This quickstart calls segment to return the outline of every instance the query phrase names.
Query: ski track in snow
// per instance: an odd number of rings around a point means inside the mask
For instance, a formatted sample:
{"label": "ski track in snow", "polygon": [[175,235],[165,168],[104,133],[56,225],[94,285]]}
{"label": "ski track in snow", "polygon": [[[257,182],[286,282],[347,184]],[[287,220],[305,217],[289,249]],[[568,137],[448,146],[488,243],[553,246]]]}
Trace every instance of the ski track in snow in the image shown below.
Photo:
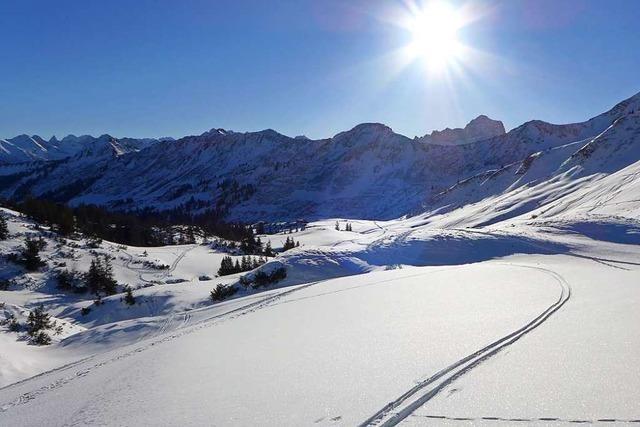
{"label": "ski track in snow", "polygon": [[422,415],[412,414],[411,417],[429,419],[434,421],[438,420],[441,421],[458,422],[463,421],[475,423],[490,422],[494,424],[499,422],[512,424],[515,423],[524,423],[528,424],[541,422],[550,423],[590,424],[599,423],[634,424],[640,424],[640,419],[626,419],[610,418],[588,419],[574,419],[554,417],[523,418],[517,417],[516,418],[492,416],[469,417],[461,416],[433,415]]}
{"label": "ski track in snow", "polygon": [[471,370],[538,327],[563,306],[571,298],[571,288],[564,278],[554,271],[540,267],[512,264],[507,265],[538,270],[554,277],[561,290],[559,298],[537,317],[522,327],[448,366],[438,372],[426,380],[420,381],[412,388],[391,402],[360,424],[359,427],[372,426],[381,426],[388,427],[396,425],[411,415],[446,387],[458,378]]}
{"label": "ski track in snow", "polygon": [[[11,401],[0,404],[0,415],[13,407],[25,404],[49,392],[64,386],[78,378],[84,377],[93,371],[120,360],[133,356],[157,345],[174,340],[180,337],[214,325],[218,323],[239,317],[273,305],[272,303],[287,295],[321,283],[317,281],[272,295],[221,314],[204,319],[190,327],[181,329],[174,333],[166,335],[143,344],[88,367],[75,372],[74,374],[59,378],[54,381],[35,390],[24,393]],[[53,375],[58,372],[62,372],[99,356],[95,355],[81,360],[1,388],[0,390],[7,389],[35,378],[41,377],[45,375]],[[161,329],[166,331],[176,316],[169,316]],[[191,318],[190,314],[184,313],[183,325],[188,325]]]}
{"label": "ski track in snow", "polygon": [[[123,266],[127,269],[136,272],[139,280],[145,283],[154,284],[154,282],[146,279],[143,276],[144,273],[152,274],[157,272],[151,269],[139,268],[135,268],[130,265],[133,261],[133,255],[127,252],[123,252],[128,258],[125,262]],[[169,268],[162,274],[161,278],[166,279],[177,267],[182,260],[187,254],[199,245],[193,245],[186,249],[174,260]]]}

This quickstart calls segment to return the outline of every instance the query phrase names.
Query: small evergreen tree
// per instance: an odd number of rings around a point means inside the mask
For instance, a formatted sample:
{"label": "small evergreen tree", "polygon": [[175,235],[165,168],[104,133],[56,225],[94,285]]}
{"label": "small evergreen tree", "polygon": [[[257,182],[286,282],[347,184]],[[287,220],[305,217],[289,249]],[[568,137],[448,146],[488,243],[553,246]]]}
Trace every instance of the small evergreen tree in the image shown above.
{"label": "small evergreen tree", "polygon": [[220,269],[219,267],[218,274],[219,276],[223,276],[233,274],[236,272],[232,257],[231,259],[231,256],[224,256],[221,262]]}
{"label": "small evergreen tree", "polygon": [[101,292],[107,295],[111,295],[117,293],[117,283],[113,276],[113,271],[111,261],[107,258],[102,259],[102,258],[96,255],[91,262],[89,270],[84,277],[89,291],[99,296]]}
{"label": "small evergreen tree", "polygon": [[38,345],[47,345],[51,344],[51,337],[44,331],[38,331],[32,338],[32,343]]}
{"label": "small evergreen tree", "polygon": [[336,221],[335,226],[335,230],[340,231],[340,226],[338,221]]}
{"label": "small evergreen tree", "polygon": [[50,315],[45,311],[43,305],[41,304],[32,311],[29,314],[27,321],[27,331],[30,336],[35,337],[37,333],[45,329],[50,329],[53,325],[50,319]]}
{"label": "small evergreen tree", "polygon": [[33,239],[30,237],[25,238],[25,245],[22,251],[22,263],[28,271],[36,271],[45,264],[42,260],[39,255],[42,249],[46,248],[46,243],[42,237],[38,239]]}
{"label": "small evergreen tree", "polygon": [[269,257],[273,257],[274,255],[271,244],[271,241],[268,241],[265,246],[264,253],[265,256]]}
{"label": "small evergreen tree", "polygon": [[128,305],[135,305],[136,301],[135,302],[135,298],[133,295],[132,289],[130,286],[126,286],[125,291],[124,302]]}
{"label": "small evergreen tree", "polygon": [[6,219],[3,214],[0,213],[0,240],[5,240],[8,238],[9,234],[8,225]]}
{"label": "small evergreen tree", "polygon": [[9,323],[9,330],[13,332],[18,332],[21,330],[21,326],[20,324],[15,317],[16,316],[11,315]]}

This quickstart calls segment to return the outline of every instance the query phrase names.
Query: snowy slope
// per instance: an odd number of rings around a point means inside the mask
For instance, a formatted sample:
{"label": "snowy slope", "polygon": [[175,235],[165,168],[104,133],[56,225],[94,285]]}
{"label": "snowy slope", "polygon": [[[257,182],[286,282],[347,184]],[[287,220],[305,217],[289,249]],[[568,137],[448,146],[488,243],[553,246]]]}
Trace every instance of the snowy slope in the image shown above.
{"label": "snowy slope", "polygon": [[[640,336],[637,332],[638,312],[639,243],[637,163],[618,172],[583,178],[541,182],[532,188],[507,190],[496,200],[490,198],[441,214],[425,213],[411,218],[386,221],[352,220],[353,232],[334,230],[335,218],[317,222],[291,235],[302,244],[273,261],[287,266],[289,274],[284,287],[211,305],[206,297],[214,282],[200,282],[197,277],[214,269],[222,255],[200,245],[147,249],[147,257],[176,267],[168,273],[145,270],[132,261],[144,259],[141,248],[119,248],[106,242],[100,250],[114,255],[118,278],[137,287],[138,305],[128,309],[116,295],[86,317],[78,311],[91,302],[57,296],[37,274],[20,280],[25,284],[0,293],[0,299],[13,307],[28,307],[43,301],[54,315],[76,328],[49,348],[32,347],[1,331],[6,357],[0,361],[5,384],[66,363],[70,366],[0,389],[0,424],[18,425],[107,423],[121,425],[200,424],[243,425],[379,425],[383,422],[428,425],[443,419],[453,424],[469,417],[473,423],[514,422],[558,422],[637,419],[640,415],[635,392],[640,383],[637,371],[625,369],[640,357]],[[519,215],[515,207],[538,195],[553,195],[551,203]],[[12,234],[32,232],[30,224],[9,212]],[[80,248],[77,263],[86,265],[89,256]],[[270,235],[275,248],[286,235]],[[169,276],[187,281],[168,284]],[[337,218],[342,230],[347,220]],[[60,258],[50,252],[51,263]],[[15,238],[4,245],[16,245]]]}

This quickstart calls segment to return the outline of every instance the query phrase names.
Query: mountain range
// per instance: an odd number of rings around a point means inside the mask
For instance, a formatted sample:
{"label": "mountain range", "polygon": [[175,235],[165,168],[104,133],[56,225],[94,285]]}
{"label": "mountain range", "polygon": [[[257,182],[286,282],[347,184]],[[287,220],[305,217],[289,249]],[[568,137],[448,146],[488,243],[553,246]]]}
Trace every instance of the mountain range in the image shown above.
{"label": "mountain range", "polygon": [[142,139],[86,136],[44,139],[25,135],[0,141],[0,197],[20,199],[30,195],[72,204],[95,203],[116,210],[131,210],[148,207],[162,211],[180,207],[196,214],[215,207],[229,219],[246,221],[332,218],[390,219],[427,211],[444,212],[519,188],[531,188],[542,182],[561,179],[576,183],[564,192],[539,195],[535,206],[555,200],[578,188],[585,178],[602,178],[640,160],[640,98],[639,94],[621,102],[608,111],[584,122],[558,125],[534,120],[506,132],[502,123],[481,115],[462,129],[447,129],[411,139],[395,132],[384,124],[365,123],[326,139],[291,138],[272,130],[244,133],[215,129],[199,135],[180,138]]}

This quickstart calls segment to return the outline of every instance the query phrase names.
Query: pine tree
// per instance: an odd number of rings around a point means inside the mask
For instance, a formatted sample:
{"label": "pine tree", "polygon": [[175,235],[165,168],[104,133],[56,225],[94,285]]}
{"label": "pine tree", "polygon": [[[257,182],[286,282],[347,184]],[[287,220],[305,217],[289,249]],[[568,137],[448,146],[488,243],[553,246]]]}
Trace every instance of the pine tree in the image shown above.
{"label": "pine tree", "polygon": [[271,241],[268,241],[265,246],[264,253],[265,256],[269,257],[273,257],[274,255],[271,244]]}
{"label": "pine tree", "polygon": [[102,268],[102,288],[106,295],[111,295],[117,293],[117,283],[113,276],[113,269],[111,260],[105,256]]}
{"label": "pine tree", "polygon": [[27,321],[27,331],[29,335],[33,337],[39,332],[44,329],[50,329],[53,325],[50,319],[50,315],[45,311],[43,305],[41,304],[32,311],[29,314]]}
{"label": "pine tree", "polygon": [[338,221],[336,221],[335,226],[335,230],[340,231],[340,226]]}
{"label": "pine tree", "polygon": [[224,256],[221,262],[221,263],[220,267],[218,271],[218,275],[221,276],[232,274],[234,273],[234,265],[231,256]]}
{"label": "pine tree", "polygon": [[98,295],[101,289],[101,278],[100,280],[101,275],[100,268],[101,270],[100,262],[99,258],[95,257],[91,262],[90,267],[88,271],[85,276],[87,287],[91,293]]}
{"label": "pine tree", "polygon": [[113,276],[113,270],[111,262],[108,258],[102,259],[97,255],[91,262],[89,270],[84,277],[89,291],[99,296],[101,291],[102,292],[107,295],[111,295],[117,293],[117,283]]}
{"label": "pine tree", "polygon": [[135,305],[135,297],[134,297],[132,292],[132,288],[128,286],[126,286],[125,291],[124,302],[128,305]]}
{"label": "pine tree", "polygon": [[41,259],[39,255],[40,251],[46,247],[46,242],[41,237],[38,239],[33,239],[28,236],[25,240],[25,245],[22,251],[22,263],[28,271],[34,271],[38,269],[45,264]]}
{"label": "pine tree", "polygon": [[283,246],[283,251],[286,251],[294,248],[297,246],[299,246],[299,242],[297,245],[294,239],[292,238],[287,237],[287,238]]}
{"label": "pine tree", "polygon": [[9,237],[9,232],[7,222],[4,216],[5,215],[0,214],[0,240],[5,240]]}

